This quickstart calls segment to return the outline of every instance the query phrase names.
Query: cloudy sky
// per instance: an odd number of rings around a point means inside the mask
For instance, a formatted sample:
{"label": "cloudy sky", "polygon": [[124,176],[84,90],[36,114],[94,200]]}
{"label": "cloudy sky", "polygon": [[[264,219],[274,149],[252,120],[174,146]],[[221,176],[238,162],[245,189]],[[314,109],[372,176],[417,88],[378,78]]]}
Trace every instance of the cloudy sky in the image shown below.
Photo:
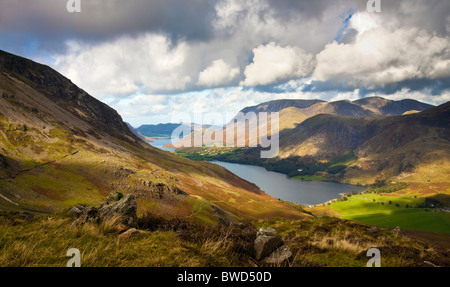
{"label": "cloudy sky", "polygon": [[450,2],[443,0],[381,0],[381,13],[369,13],[366,8],[367,0],[104,0],[81,0],[81,13],[68,13],[66,8],[67,0],[0,0],[0,49],[33,59],[51,66],[93,96],[115,108],[125,120],[136,126],[150,123],[169,122],[174,116],[201,108],[204,113],[235,113],[244,107],[282,98],[336,100],[378,96],[394,99],[411,98],[433,104],[439,104],[450,101]]}

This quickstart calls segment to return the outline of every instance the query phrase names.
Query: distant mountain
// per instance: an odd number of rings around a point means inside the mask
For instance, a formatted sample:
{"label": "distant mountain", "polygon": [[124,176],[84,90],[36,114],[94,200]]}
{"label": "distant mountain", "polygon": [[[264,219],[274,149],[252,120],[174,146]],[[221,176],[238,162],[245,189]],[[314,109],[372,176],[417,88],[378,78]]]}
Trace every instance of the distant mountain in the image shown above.
{"label": "distant mountain", "polygon": [[139,131],[142,134],[148,137],[170,138],[172,135],[173,130],[174,130],[181,125],[183,125],[188,126],[193,132],[193,128],[194,127],[189,124],[182,124],[164,123],[166,124],[148,125],[142,125],[135,130]]}
{"label": "distant mountain", "polygon": [[[241,113],[255,112],[257,115],[261,112],[279,112],[279,127],[280,131],[294,128],[305,120],[320,114],[325,114],[341,116],[362,117],[370,118],[401,115],[413,111],[422,111],[434,106],[422,103],[418,101],[412,100],[393,101],[378,97],[371,97],[351,102],[346,100],[331,102],[327,102],[319,100],[275,100],[252,107],[248,107],[241,110]],[[248,134],[252,137],[256,137],[258,131],[254,130],[250,130]]]}
{"label": "distant mountain", "polygon": [[[341,175],[349,179],[373,182],[376,178],[387,179],[397,176],[447,181],[447,176],[450,172],[450,102],[440,106],[431,108],[425,111],[402,116],[396,116],[380,118],[367,118],[347,117],[323,114],[307,119],[292,130],[286,130],[280,133],[280,152],[279,157],[283,159],[297,157],[313,157],[317,160],[328,160],[339,157],[346,153],[351,152],[355,156],[354,160],[342,165]],[[413,103],[416,108],[418,103],[409,101],[406,103]],[[396,111],[401,112],[405,107]]]}
{"label": "distant mountain", "polygon": [[[286,173],[291,176],[319,174],[335,180],[362,184],[373,183],[377,180],[387,180],[395,178],[408,178],[408,180],[424,180],[447,181],[450,170],[450,148],[449,103],[436,107],[413,100],[392,101],[379,97],[374,97],[351,101],[326,102],[315,100],[278,100],[243,109],[242,113],[255,112],[279,112],[279,122],[280,128],[278,157],[267,160],[260,159],[260,148],[250,148],[239,156],[235,155],[226,156],[227,150],[218,154],[221,160],[239,158],[237,162],[262,165],[270,169]],[[249,136],[256,137],[257,130],[247,130],[246,145]],[[194,150],[183,150],[187,155]],[[182,142],[189,142],[185,137]]]}
{"label": "distant mountain", "polygon": [[213,164],[192,161],[152,147],[133,134],[116,111],[88,94],[51,68],[0,50],[0,217],[9,212],[23,212],[42,214],[63,211],[77,204],[99,205],[111,191],[119,191],[125,194],[133,193],[136,197],[139,215],[149,213],[166,218],[188,218],[194,222],[212,224],[219,222],[231,222],[243,219],[271,218],[275,216],[294,218],[304,218],[305,214],[267,195],[254,185]]}
{"label": "distant mountain", "polygon": [[182,126],[186,127],[192,132],[196,130],[203,130],[211,128],[220,129],[220,126],[204,125],[197,124],[193,123],[192,124],[184,123],[179,124],[169,123],[164,124],[150,125],[143,125],[137,128],[136,130],[146,137],[163,138],[171,138],[174,130]]}
{"label": "distant mountain", "polygon": [[319,100],[276,100],[250,107],[245,108],[241,110],[242,113],[255,112],[255,113],[264,112],[278,112],[282,113],[286,108],[296,112],[296,116],[284,117],[280,118],[280,122],[293,122],[300,123],[305,119],[320,114],[328,114],[342,116],[367,117],[378,117],[402,115],[406,112],[415,110],[418,111],[423,111],[434,106],[427,104],[414,100],[408,100],[394,101],[378,97],[370,97],[353,101],[346,100],[331,102],[327,102]]}

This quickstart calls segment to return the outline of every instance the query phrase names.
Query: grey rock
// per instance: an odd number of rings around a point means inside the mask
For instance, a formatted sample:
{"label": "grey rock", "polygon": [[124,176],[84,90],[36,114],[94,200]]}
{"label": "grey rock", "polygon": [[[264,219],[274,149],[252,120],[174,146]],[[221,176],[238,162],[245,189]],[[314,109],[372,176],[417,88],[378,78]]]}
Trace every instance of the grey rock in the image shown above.
{"label": "grey rock", "polygon": [[136,224],[137,218],[136,212],[137,210],[137,205],[134,194],[129,194],[124,196],[116,192],[112,192],[108,197],[105,202],[102,203],[98,209],[99,216],[102,221],[116,217],[118,218],[118,223],[121,223],[127,226],[132,226]]}
{"label": "grey rock", "polygon": [[267,229],[262,228],[258,230],[257,236],[265,235],[266,236],[278,236],[277,231],[275,229],[271,228],[265,228]]}
{"label": "grey rock", "polygon": [[256,238],[254,243],[255,255],[256,260],[260,260],[268,256],[273,252],[280,247],[284,245],[284,243],[280,236],[276,232],[273,228],[269,228],[267,229],[260,229],[257,234],[257,238]]}
{"label": "grey rock", "polygon": [[98,223],[100,220],[98,216],[98,212],[97,208],[89,206],[84,206],[78,205],[74,207],[69,211],[69,213],[78,218],[72,223],[72,226],[74,226],[87,223]]}
{"label": "grey rock", "polygon": [[293,254],[290,250],[288,246],[284,245],[283,245],[270,254],[270,255],[262,260],[263,265],[280,266],[288,266],[291,261],[293,258]]}
{"label": "grey rock", "polygon": [[79,205],[72,207],[68,213],[77,218],[71,225],[85,224],[83,223],[93,222],[98,223],[110,219],[117,219],[117,223],[118,225],[122,224],[128,227],[134,226],[137,221],[137,205],[134,194],[123,195],[119,192],[112,192],[102,204],[98,208],[89,206]]}

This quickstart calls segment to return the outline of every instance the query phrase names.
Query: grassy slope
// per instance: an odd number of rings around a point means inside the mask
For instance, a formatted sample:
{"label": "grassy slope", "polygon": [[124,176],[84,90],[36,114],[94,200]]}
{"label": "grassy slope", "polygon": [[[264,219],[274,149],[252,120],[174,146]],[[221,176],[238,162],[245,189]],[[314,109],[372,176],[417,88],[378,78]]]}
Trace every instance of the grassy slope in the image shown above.
{"label": "grassy slope", "polygon": [[[229,212],[230,217],[239,220],[249,218],[269,218],[273,216],[300,218],[305,215],[263,193],[253,185],[239,178],[221,167],[205,163],[194,162],[167,152],[160,151],[139,140],[130,133],[122,133],[97,128],[88,117],[86,120],[83,100],[58,103],[41,92],[39,85],[21,75],[3,73],[0,82],[0,100],[0,152],[6,159],[6,167],[0,169],[0,209],[4,211],[25,211],[35,213],[49,213],[63,210],[78,203],[98,204],[113,190],[136,194],[138,199],[139,213],[144,214],[149,211],[168,217],[188,217],[195,221],[212,224],[218,221],[218,215],[213,211],[212,204]],[[26,68],[40,76],[40,69],[27,62]],[[45,91],[50,91],[58,87],[47,87]],[[185,194],[178,195],[176,190],[181,190]],[[57,72],[45,70],[50,75]],[[67,80],[60,80],[71,87]],[[46,74],[42,78],[54,77]]]}
{"label": "grassy slope", "polygon": [[[52,215],[51,217],[32,220],[21,224],[11,225],[0,221],[2,232],[0,236],[0,266],[65,266],[68,260],[66,253],[69,248],[78,248],[81,252],[81,266],[152,266],[178,266],[189,267],[212,266],[259,266],[252,256],[252,244],[257,228],[247,225],[241,229],[222,228],[214,227],[210,229],[190,227],[186,229],[172,230],[146,231],[130,239],[121,239],[107,222],[100,225],[90,224],[70,228],[71,219],[63,215]],[[255,222],[256,227],[274,227],[295,255],[291,266],[345,266],[364,267],[369,259],[366,255],[367,250],[374,247],[380,249],[382,256],[381,266],[427,266],[423,261],[429,261],[441,266],[450,266],[450,262],[442,248],[395,234],[387,229],[371,230],[369,226],[335,218],[324,217],[313,220],[298,220],[274,219]]]}
{"label": "grassy slope", "polygon": [[[444,205],[448,206],[448,202],[445,202],[450,196],[443,184],[436,185],[430,184],[414,184],[396,192],[379,194],[371,193],[353,195],[345,201],[338,201],[325,208],[318,208],[325,211],[330,209],[344,218],[358,221],[366,224],[389,227],[399,227],[403,229],[450,234],[450,214],[438,208],[429,208],[421,207],[426,198],[440,198]],[[432,188],[439,188],[440,192]]]}

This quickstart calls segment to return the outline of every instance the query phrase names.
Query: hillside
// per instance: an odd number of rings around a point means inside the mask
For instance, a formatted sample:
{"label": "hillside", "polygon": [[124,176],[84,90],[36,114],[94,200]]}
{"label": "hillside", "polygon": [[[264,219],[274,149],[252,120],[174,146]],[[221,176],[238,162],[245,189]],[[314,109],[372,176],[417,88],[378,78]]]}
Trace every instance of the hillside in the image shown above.
{"label": "hillside", "polygon": [[[318,100],[277,100],[251,107],[245,108],[239,112],[246,114],[249,112],[254,112],[257,114],[260,112],[279,112],[279,129],[281,133],[284,129],[293,128],[305,120],[320,114],[326,114],[338,116],[359,117],[369,118],[391,116],[401,115],[413,111],[423,111],[433,106],[413,100],[407,100],[395,101],[389,100],[379,97],[370,97],[354,101],[344,100],[331,102],[327,102]],[[251,129],[248,134],[252,137],[257,136],[257,131]]]}
{"label": "hillside", "polygon": [[[269,169],[285,173],[292,177],[306,177],[316,175],[338,181],[356,184],[372,184],[378,181],[384,181],[393,179],[447,182],[450,169],[450,160],[448,151],[450,150],[448,103],[438,107],[434,107],[412,100],[392,101],[381,98],[369,98],[356,101],[322,102],[314,103],[310,101],[276,101],[245,109],[243,111],[279,111],[280,132],[279,136],[280,146],[278,157],[266,160],[260,158],[260,148],[220,149],[214,148],[206,152],[201,149],[179,149],[178,151],[190,158],[229,161],[262,165]],[[293,103],[304,108],[284,106]],[[207,154],[206,158],[198,154]]]}
{"label": "hillside", "polygon": [[374,183],[377,179],[385,180],[397,177],[407,180],[417,178],[429,180],[447,181],[450,168],[450,158],[448,152],[450,148],[449,128],[448,123],[450,119],[450,102],[443,105],[429,109],[424,112],[401,116],[378,118],[367,118],[343,117],[328,115],[319,115],[306,120],[295,128],[281,132],[280,137],[280,152],[279,157],[283,159],[287,158],[311,156],[319,160],[329,160],[343,155],[347,152],[354,153],[355,159],[335,174],[354,182],[361,178],[361,182]]}
{"label": "hillside", "polygon": [[294,108],[306,116],[311,117],[318,114],[329,114],[341,116],[373,117],[377,117],[401,115],[408,111],[414,110],[423,111],[434,106],[427,104],[414,100],[409,99],[397,101],[390,100],[379,97],[370,97],[352,101],[346,100],[330,102],[326,102],[321,100],[303,100],[299,99],[295,100],[276,100],[250,107],[246,107],[240,111],[244,113],[253,112],[280,112],[288,108]]}
{"label": "hillside", "polygon": [[[366,248],[377,246],[383,253],[383,266],[426,266],[425,260],[444,267],[449,265],[446,251],[437,245],[432,245],[401,235],[387,228],[374,230],[366,225],[329,217],[318,218],[321,213],[300,205],[279,201],[265,194],[254,185],[239,178],[221,167],[204,162],[196,162],[153,148],[132,133],[116,111],[93,98],[49,67],[0,51],[0,229],[2,233],[0,240],[0,266],[66,266],[68,246],[75,246],[82,251],[82,266],[260,266],[253,253],[258,227],[276,227],[285,245],[293,251],[290,266],[366,266]],[[137,230],[126,229],[109,221],[91,222],[76,225],[72,213],[68,209],[79,204],[86,210],[108,202],[111,193],[128,199],[135,196],[137,204]],[[437,115],[429,114],[420,118],[421,123],[435,127],[441,124],[432,119]],[[126,238],[131,231],[138,233]],[[443,112],[435,110],[439,117]]]}
{"label": "hillside", "polygon": [[172,154],[155,149],[131,133],[116,111],[92,97],[49,67],[0,51],[0,207],[1,213],[22,212],[37,214],[59,212],[77,204],[100,204],[112,190],[117,190],[125,194],[132,193],[137,197],[138,214],[150,213],[168,218],[188,217],[193,221],[212,225],[220,221],[231,221],[278,216],[292,218],[304,218],[305,214],[281,203],[265,194],[256,187],[216,165],[194,162]]}
{"label": "hillside", "polygon": [[[228,140],[227,145],[233,145],[226,137],[226,133],[225,128],[231,128],[234,120],[238,119],[239,115],[247,115],[250,113],[255,113],[257,117],[260,112],[272,113],[276,112],[279,113],[279,131],[282,132],[287,129],[293,129],[304,121],[317,115],[324,114],[347,117],[370,118],[377,118],[389,116],[395,116],[423,111],[434,106],[427,104],[414,100],[405,99],[407,100],[394,101],[378,97],[371,97],[353,101],[345,100],[330,102],[319,100],[310,100],[294,99],[276,100],[245,108],[240,111],[224,128],[224,143]],[[250,138],[257,138],[259,143],[260,136],[258,130],[247,126],[245,134],[235,135],[235,142],[243,141],[245,136],[245,142],[248,147]],[[187,136],[180,141],[184,146],[188,146],[193,143],[191,136]],[[212,145],[206,141],[205,145]]]}

